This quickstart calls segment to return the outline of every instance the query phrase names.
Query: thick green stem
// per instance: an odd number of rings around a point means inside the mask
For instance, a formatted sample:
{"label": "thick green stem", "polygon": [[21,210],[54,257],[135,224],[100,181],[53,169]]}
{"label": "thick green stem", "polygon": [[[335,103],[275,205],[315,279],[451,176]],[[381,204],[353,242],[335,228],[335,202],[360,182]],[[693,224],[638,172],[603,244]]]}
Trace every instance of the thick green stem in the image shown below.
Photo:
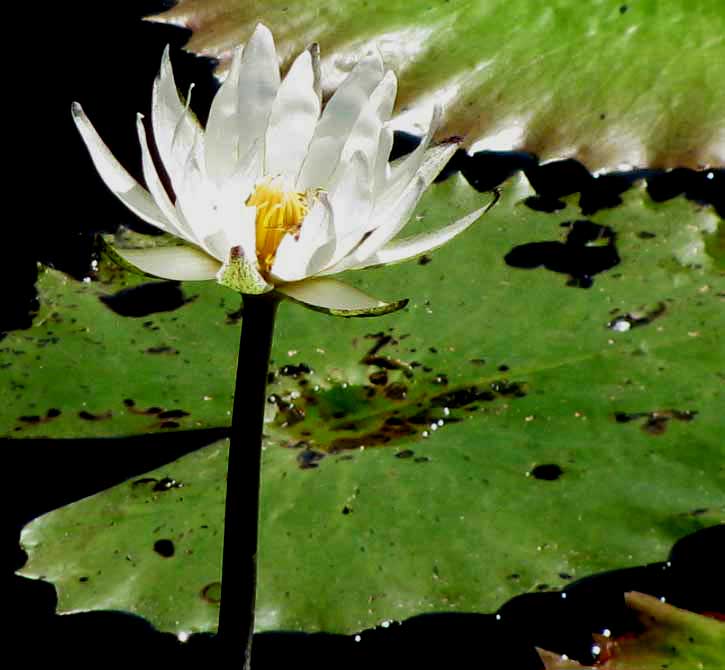
{"label": "thick green stem", "polygon": [[275,317],[278,301],[276,297],[266,294],[261,296],[244,296],[243,320],[237,370],[229,453],[226,494],[225,524],[223,548],[221,598],[217,636],[221,652],[229,667],[250,669],[256,590],[256,565],[258,530],[261,453],[267,379]]}

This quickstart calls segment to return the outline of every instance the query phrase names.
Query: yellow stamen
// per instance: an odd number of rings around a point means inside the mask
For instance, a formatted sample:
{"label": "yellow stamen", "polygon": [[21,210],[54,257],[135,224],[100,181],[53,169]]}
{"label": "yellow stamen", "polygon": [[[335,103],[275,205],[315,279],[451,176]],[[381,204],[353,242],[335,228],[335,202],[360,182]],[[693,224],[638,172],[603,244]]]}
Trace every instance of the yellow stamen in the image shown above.
{"label": "yellow stamen", "polygon": [[310,196],[308,192],[290,191],[285,191],[279,188],[270,180],[265,180],[257,185],[245,204],[256,207],[256,246],[258,263],[262,274],[268,274],[273,263],[279,245],[286,234],[298,235],[303,221],[309,209],[310,203]]}

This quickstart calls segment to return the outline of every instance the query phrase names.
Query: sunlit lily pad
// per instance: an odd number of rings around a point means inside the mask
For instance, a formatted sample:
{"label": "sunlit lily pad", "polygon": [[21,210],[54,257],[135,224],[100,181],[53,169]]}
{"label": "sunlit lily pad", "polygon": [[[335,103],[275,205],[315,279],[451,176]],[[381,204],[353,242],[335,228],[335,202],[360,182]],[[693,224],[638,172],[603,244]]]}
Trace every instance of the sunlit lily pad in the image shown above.
{"label": "sunlit lily pad", "polygon": [[273,0],[262,5],[231,0],[180,0],[174,7],[152,18],[193,30],[187,49],[220,59],[223,72],[233,47],[247,40],[257,21],[263,20],[277,35],[284,66],[309,43],[316,40],[323,46],[323,77],[328,91],[338,83],[359,54],[375,45],[401,77],[399,111],[411,112],[402,124],[425,121],[433,97],[448,103],[447,123],[441,134],[465,135],[468,142],[499,149],[524,148],[546,157],[577,156],[592,170],[626,164],[667,166],[725,163],[725,130],[722,112],[725,100],[725,5],[718,0],[691,3],[686,0],[591,3],[562,0],[556,3],[532,3],[525,0],[486,0],[445,2],[376,0],[366,3],[308,0],[295,3],[293,12],[288,1]]}

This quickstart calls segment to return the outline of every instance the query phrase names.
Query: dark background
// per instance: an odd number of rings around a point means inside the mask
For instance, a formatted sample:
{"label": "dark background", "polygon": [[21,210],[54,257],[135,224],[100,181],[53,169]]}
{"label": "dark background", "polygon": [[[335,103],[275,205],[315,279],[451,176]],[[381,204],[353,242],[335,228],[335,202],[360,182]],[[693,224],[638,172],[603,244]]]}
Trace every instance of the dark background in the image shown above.
{"label": "dark background", "polygon": [[[140,157],[135,127],[136,112],[148,112],[151,88],[165,44],[172,44],[172,60],[179,87],[184,93],[194,81],[193,107],[202,120],[216,86],[211,74],[213,64],[179,50],[189,34],[177,28],[140,21],[140,17],[163,10],[170,2],[128,0],[109,4],[98,2],[56,3],[5,23],[5,33],[17,32],[25,47],[9,56],[12,75],[7,83],[12,102],[6,105],[6,170],[13,175],[6,193],[5,233],[0,250],[3,290],[0,330],[29,327],[38,300],[33,286],[39,261],[80,278],[89,275],[95,232],[113,230],[120,223],[144,229],[102,184],[71,121],[70,103],[78,100],[120,162],[140,179]],[[607,627],[617,633],[633,626],[624,611],[622,592],[640,589],[696,611],[725,611],[722,570],[725,526],[704,530],[677,543],[670,562],[594,576],[570,585],[564,600],[559,593],[526,594],[506,604],[497,614],[430,614],[362,634],[361,642],[345,636],[274,633],[255,637],[255,668],[276,668],[293,662],[298,667],[452,668],[468,666],[515,669],[538,668],[534,644],[587,661],[592,633]],[[76,667],[195,667],[220,662],[211,636],[195,636],[183,644],[170,635],[157,632],[145,620],[120,612],[95,612],[56,616],[54,587],[13,575],[26,559],[17,542],[21,527],[34,517],[156,467],[222,436],[223,430],[124,439],[1,441],[4,459],[3,488],[8,494],[3,513],[1,593],[10,622],[2,626],[5,658],[17,651],[26,668],[69,662]],[[154,440],[153,458],[149,455],[148,440]]]}

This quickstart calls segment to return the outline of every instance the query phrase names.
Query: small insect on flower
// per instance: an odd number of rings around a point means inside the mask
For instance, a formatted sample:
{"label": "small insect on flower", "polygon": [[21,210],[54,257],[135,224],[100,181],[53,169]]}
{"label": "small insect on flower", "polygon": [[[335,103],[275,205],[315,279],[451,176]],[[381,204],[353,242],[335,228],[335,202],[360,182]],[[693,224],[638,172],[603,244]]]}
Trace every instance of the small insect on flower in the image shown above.
{"label": "small insect on flower", "polygon": [[[245,47],[236,48],[228,76],[213,100],[206,128],[202,128],[176,88],[167,47],[163,55],[160,72],[153,86],[150,131],[158,155],[153,155],[142,115],[136,120],[146,189],[119,164],[101,139],[78,103],[72,104],[73,117],[101,177],[121,201],[140,218],[179,239],[181,245],[136,249],[114,249],[124,260],[149,275],[176,280],[215,280],[244,294],[259,294],[274,291],[312,308],[346,317],[388,313],[405,305],[406,300],[386,303],[329,276],[340,272],[398,262],[429,252],[462,232],[484,214],[484,207],[437,231],[395,240],[409,219],[419,199],[456,150],[456,141],[430,146],[442,112],[435,108],[428,132],[418,147],[404,159],[388,163],[394,135],[389,125],[398,86],[394,73],[385,70],[378,52],[362,58],[323,108],[321,104],[319,50],[315,44],[297,57],[283,80],[271,32],[259,23]],[[162,181],[159,163],[168,177],[170,189]]]}

